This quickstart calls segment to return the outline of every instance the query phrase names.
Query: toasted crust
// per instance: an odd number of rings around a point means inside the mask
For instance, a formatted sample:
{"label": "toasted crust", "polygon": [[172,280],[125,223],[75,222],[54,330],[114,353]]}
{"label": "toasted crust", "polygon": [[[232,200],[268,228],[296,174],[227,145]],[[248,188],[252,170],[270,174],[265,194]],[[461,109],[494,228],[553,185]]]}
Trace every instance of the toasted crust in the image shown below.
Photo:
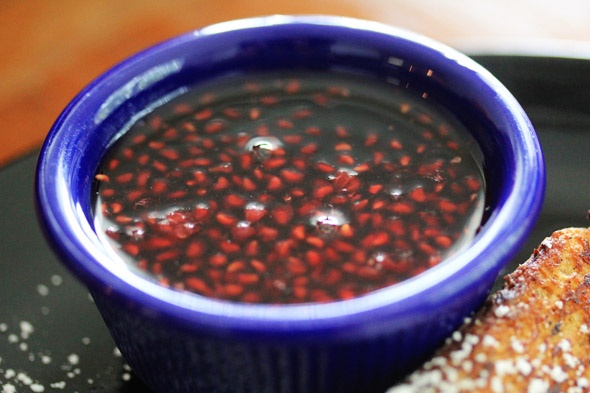
{"label": "toasted crust", "polygon": [[590,230],[581,228],[568,228],[556,232],[544,240],[527,261],[506,277],[503,288],[491,296],[483,308],[460,329],[452,335],[434,357],[406,379],[404,383],[390,389],[387,393],[470,392],[580,393],[590,391]]}

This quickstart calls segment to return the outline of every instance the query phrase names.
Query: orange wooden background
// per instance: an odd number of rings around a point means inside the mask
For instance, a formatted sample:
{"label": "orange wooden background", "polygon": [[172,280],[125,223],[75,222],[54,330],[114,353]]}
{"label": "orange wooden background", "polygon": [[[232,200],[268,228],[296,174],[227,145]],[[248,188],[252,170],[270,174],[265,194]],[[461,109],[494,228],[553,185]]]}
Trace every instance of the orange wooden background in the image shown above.
{"label": "orange wooden background", "polygon": [[488,1],[453,0],[180,0],[169,2],[151,0],[97,1],[61,0],[0,0],[0,166],[38,148],[52,123],[69,100],[85,85],[108,67],[139,50],[174,35],[216,22],[245,17],[273,14],[333,14],[372,19],[410,29],[437,39],[460,49],[462,45],[501,42],[507,45],[527,38],[542,39],[548,38],[571,39],[590,42],[590,2],[583,0],[492,0]]}

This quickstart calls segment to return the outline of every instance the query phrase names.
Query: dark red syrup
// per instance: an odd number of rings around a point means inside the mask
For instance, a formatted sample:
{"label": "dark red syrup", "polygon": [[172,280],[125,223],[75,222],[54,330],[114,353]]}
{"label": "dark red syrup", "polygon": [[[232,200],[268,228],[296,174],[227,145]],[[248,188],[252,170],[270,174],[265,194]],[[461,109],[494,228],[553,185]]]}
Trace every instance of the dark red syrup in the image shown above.
{"label": "dark red syrup", "polygon": [[278,75],[231,77],[195,88],[154,109],[131,126],[110,148],[97,174],[96,229],[127,263],[165,286],[213,298],[252,303],[286,303],[325,302],[352,298],[404,281],[436,265],[470,240],[480,224],[484,205],[484,183],[480,165],[474,157],[473,143],[459,122],[425,96],[414,96],[406,90],[353,78],[336,78],[322,74]]}

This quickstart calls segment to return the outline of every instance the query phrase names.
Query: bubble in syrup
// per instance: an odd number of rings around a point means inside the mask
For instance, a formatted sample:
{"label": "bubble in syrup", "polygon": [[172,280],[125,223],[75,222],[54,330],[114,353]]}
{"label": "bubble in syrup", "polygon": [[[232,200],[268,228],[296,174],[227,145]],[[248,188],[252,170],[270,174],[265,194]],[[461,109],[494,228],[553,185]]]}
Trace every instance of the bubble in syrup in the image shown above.
{"label": "bubble in syrup", "polygon": [[389,195],[393,198],[391,199],[397,200],[403,197],[404,193],[404,190],[400,187],[392,187],[389,191]]}
{"label": "bubble in syrup", "polygon": [[251,224],[251,222],[247,221],[239,221],[232,229],[232,235],[235,240],[245,240],[252,237],[256,234],[256,230]]}
{"label": "bubble in syrup", "polygon": [[263,162],[267,160],[271,157],[273,151],[281,147],[282,147],[282,142],[278,138],[270,136],[265,136],[261,137],[255,137],[251,139],[246,143],[245,148],[247,151],[252,152],[254,159],[259,162]]}
{"label": "bubble in syrup", "polygon": [[263,218],[266,214],[266,208],[264,204],[257,202],[249,202],[245,207],[245,217],[248,222],[253,223]]}
{"label": "bubble in syrup", "polygon": [[348,223],[349,221],[345,214],[339,210],[331,207],[325,209],[313,211],[309,220],[309,224],[315,227],[319,236],[328,237],[335,235],[341,226]]}

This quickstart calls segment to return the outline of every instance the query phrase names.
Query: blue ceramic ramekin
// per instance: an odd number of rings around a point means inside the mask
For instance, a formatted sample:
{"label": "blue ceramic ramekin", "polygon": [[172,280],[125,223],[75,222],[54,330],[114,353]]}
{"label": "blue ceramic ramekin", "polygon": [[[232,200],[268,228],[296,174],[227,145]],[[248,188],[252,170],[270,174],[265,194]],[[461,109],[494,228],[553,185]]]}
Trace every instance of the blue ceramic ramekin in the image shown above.
{"label": "blue ceramic ramekin", "polygon": [[[41,150],[36,177],[37,211],[47,239],[64,263],[87,285],[115,341],[134,371],[157,392],[291,393],[379,392],[424,360],[462,320],[482,303],[502,267],[512,258],[529,233],[543,203],[545,173],[542,151],[530,122],[512,95],[491,75],[467,57],[429,39],[382,24],[339,17],[315,16],[272,16],[217,24],[173,39],[141,52],[111,69],[90,84],[66,108],[52,128]],[[460,252],[415,278],[355,299],[331,303],[275,306],[231,303],[178,292],[148,281],[111,259],[94,231],[92,207],[93,177],[106,150],[124,126],[150,108],[200,82],[225,75],[277,69],[325,71],[365,76],[416,89],[422,89],[453,112],[467,127],[480,145],[487,185],[485,222],[473,241]]]}

